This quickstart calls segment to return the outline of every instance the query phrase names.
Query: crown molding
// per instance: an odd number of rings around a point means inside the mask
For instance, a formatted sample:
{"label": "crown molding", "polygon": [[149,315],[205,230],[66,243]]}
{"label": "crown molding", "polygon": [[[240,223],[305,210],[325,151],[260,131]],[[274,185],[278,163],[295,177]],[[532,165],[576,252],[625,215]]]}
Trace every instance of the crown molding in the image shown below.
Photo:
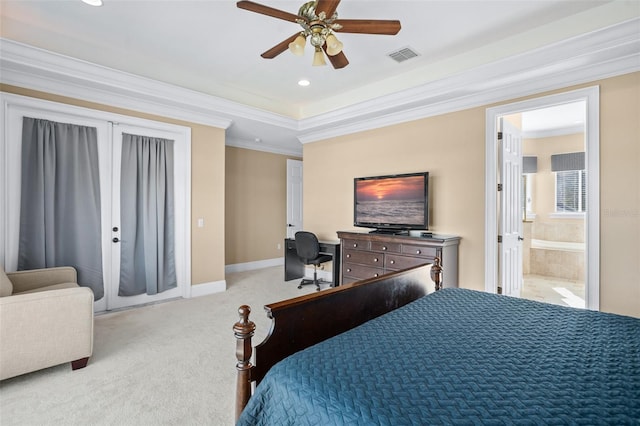
{"label": "crown molding", "polygon": [[[455,75],[330,112],[299,120],[224,99],[101,66],[6,39],[0,38],[0,81],[7,84],[215,127],[228,129],[239,117],[245,119],[294,132],[301,143],[307,143],[489,104],[633,72],[640,70],[640,18],[635,18],[621,23],[478,67]],[[228,138],[228,145],[296,156],[301,156],[301,148],[271,147],[247,140]]]}
{"label": "crown molding", "polygon": [[225,143],[228,146],[253,150],[296,157],[301,158],[302,156],[302,151],[301,147],[289,148],[270,145],[252,140],[231,137],[227,137]]}
{"label": "crown molding", "polygon": [[303,144],[456,111],[485,105],[633,72],[640,70],[640,18],[635,18],[618,24],[481,66],[468,71],[413,88],[306,119],[300,120],[300,140]]}
{"label": "crown molding", "polygon": [[0,37],[0,81],[6,84],[128,109],[225,129],[229,128],[235,117],[241,117],[290,129],[297,129],[297,121],[284,116],[246,106],[242,104],[147,78],[109,68]]}

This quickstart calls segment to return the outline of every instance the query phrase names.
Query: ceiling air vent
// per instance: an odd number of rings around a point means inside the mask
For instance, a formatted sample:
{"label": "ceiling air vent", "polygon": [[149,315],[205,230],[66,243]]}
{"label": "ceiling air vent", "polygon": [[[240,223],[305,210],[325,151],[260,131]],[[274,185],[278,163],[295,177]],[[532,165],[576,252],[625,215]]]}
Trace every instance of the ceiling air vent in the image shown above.
{"label": "ceiling air vent", "polygon": [[408,47],[406,47],[390,53],[387,55],[398,63],[403,62],[414,57],[419,56],[415,51]]}

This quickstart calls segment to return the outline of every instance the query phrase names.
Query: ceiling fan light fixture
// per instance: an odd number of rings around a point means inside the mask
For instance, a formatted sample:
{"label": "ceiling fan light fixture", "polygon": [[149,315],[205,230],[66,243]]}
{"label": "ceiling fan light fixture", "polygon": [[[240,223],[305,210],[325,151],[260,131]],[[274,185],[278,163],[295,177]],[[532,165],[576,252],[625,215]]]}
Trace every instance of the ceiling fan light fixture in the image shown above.
{"label": "ceiling fan light fixture", "polygon": [[322,66],[326,65],[324,54],[321,48],[319,47],[315,47],[315,51],[312,65],[315,66]]}
{"label": "ceiling fan light fixture", "polygon": [[304,52],[304,48],[306,43],[306,38],[302,32],[295,40],[288,45],[289,49],[294,55],[299,56],[303,56]]}
{"label": "ceiling fan light fixture", "polygon": [[296,33],[259,55],[266,59],[272,59],[287,50],[299,56],[303,56],[303,50],[307,38],[314,51],[313,65],[317,66],[326,65],[325,56],[329,57],[332,66],[336,69],[344,68],[350,63],[344,54],[343,45],[336,37],[334,32],[367,34],[396,35],[401,30],[401,23],[397,20],[379,20],[357,19],[339,20],[337,10],[340,0],[307,0],[300,8],[297,15],[278,9],[247,0],[240,0],[236,2],[237,8],[299,24],[303,31]]}
{"label": "ceiling fan light fixture", "polygon": [[312,30],[310,38],[310,44],[315,47],[321,47],[325,42],[325,38],[319,27],[316,27],[312,29]]}
{"label": "ceiling fan light fixture", "polygon": [[338,40],[335,36],[335,35],[331,33],[326,38],[326,47],[327,45],[326,53],[331,56],[334,56],[338,54],[342,51],[343,47],[343,43]]}

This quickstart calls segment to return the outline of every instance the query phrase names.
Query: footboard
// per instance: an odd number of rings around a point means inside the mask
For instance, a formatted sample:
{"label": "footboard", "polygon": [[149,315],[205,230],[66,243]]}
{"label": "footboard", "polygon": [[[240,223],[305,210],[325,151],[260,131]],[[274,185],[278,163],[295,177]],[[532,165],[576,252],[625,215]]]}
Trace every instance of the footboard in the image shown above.
{"label": "footboard", "polygon": [[240,319],[233,328],[237,341],[236,352],[237,362],[236,367],[238,371],[236,401],[236,417],[237,419],[250,398],[253,381],[257,385],[272,366],[289,355],[346,331],[413,301],[427,294],[434,284],[436,290],[440,290],[441,276],[440,260],[436,258],[433,265],[425,265],[333,288],[323,291],[271,304],[264,306],[268,316],[273,321],[268,335],[255,349],[254,365],[251,364],[252,348],[251,339],[255,331],[255,324],[249,320],[250,308],[245,304],[238,309]]}

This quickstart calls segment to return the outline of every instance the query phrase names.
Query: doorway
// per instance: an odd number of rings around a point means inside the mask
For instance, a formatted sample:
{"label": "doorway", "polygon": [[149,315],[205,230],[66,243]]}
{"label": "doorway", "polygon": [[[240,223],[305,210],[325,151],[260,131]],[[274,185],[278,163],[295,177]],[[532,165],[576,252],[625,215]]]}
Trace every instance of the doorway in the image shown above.
{"label": "doorway", "polygon": [[299,160],[287,159],[287,224],[286,237],[291,239],[295,238],[295,233],[303,229],[303,162]]}
{"label": "doorway", "polygon": [[[599,93],[598,86],[496,107],[487,110],[486,160],[485,285],[486,291],[496,293],[500,287],[507,290],[505,294],[520,296],[519,292],[512,292],[512,288],[523,289],[525,298],[530,295],[524,279],[526,275],[530,290],[535,285],[550,285],[565,300],[563,304],[576,305],[581,302],[572,296],[575,292],[556,283],[535,281],[537,274],[531,274],[532,250],[536,258],[536,268],[550,267],[545,260],[560,256],[565,264],[572,258],[579,262],[583,259],[583,277],[559,277],[559,281],[584,281],[584,308],[599,310]],[[578,103],[583,105],[585,119],[582,138],[584,149],[582,153],[583,171],[571,163],[579,160],[580,155],[575,148],[563,148],[554,154],[555,171],[547,168],[552,159],[546,152],[544,160],[547,176],[533,176],[530,168],[526,174],[522,168],[518,174],[520,188],[509,188],[500,176],[500,166],[503,156],[497,137],[501,121],[517,122],[525,114],[551,107],[563,107]],[[509,219],[505,217],[505,212],[516,217],[520,228],[516,233],[519,240],[516,251],[504,251],[501,246],[501,224]],[[535,187],[541,191],[549,191],[548,181],[551,177],[554,193],[545,195],[546,200],[551,198],[554,210],[553,214],[543,208],[538,216],[533,215],[536,203],[543,204],[542,200],[535,198]],[[570,188],[582,188],[584,196],[578,197],[576,206],[561,206],[564,199],[557,189],[576,182]],[[506,210],[502,202],[505,198],[505,191],[507,200],[512,193],[518,194],[513,203],[519,203],[515,208]],[[505,272],[519,269],[518,278],[509,277]],[[531,147],[526,147],[522,156],[530,157]],[[521,167],[532,165],[519,160]],[[571,211],[555,211],[558,207],[562,209],[566,207]],[[549,273],[548,269],[540,274],[544,277]]]}
{"label": "doorway", "polygon": [[[99,227],[98,256],[102,266],[102,283],[98,281],[96,294],[103,293],[103,297],[96,297],[94,311],[98,312],[153,302],[170,298],[189,296],[190,282],[190,252],[189,248],[190,228],[190,132],[188,128],[113,114],[20,96],[2,94],[6,130],[1,144],[6,155],[0,159],[6,168],[7,178],[2,186],[0,195],[4,205],[8,206],[0,217],[0,223],[4,232],[0,254],[8,271],[17,270],[18,262],[21,184],[21,146],[23,117],[31,117],[74,126],[86,126],[96,129],[99,173]],[[147,290],[140,293],[136,290],[126,290],[136,295],[125,295],[121,285],[122,234],[121,201],[121,155],[124,133],[149,138],[162,138],[173,141],[173,159],[171,163],[174,178],[172,186],[173,197],[169,205],[173,218],[171,230],[175,237],[171,246],[171,259],[175,261],[175,279],[166,291]],[[148,268],[145,262],[136,262],[144,268]],[[128,191],[133,184],[126,184]]]}

